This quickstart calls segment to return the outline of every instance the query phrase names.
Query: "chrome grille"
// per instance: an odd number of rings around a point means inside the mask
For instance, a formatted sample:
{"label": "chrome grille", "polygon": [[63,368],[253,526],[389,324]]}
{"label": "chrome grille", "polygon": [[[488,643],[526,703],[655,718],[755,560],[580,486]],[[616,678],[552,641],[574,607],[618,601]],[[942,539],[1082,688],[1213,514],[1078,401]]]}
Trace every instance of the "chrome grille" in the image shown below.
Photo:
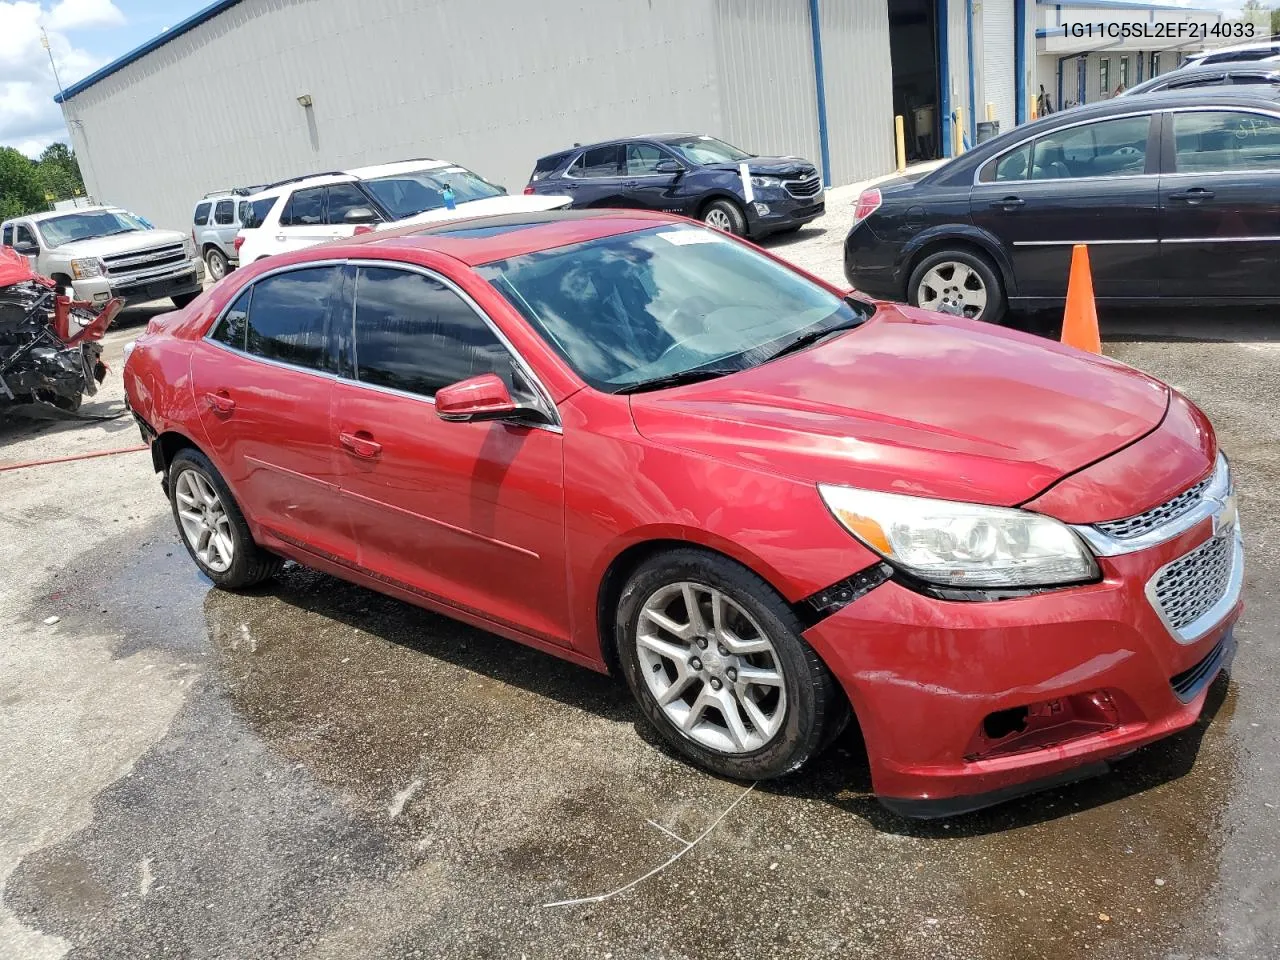
{"label": "chrome grille", "polygon": [[784,186],[789,194],[797,198],[809,198],[817,195],[822,189],[820,177],[816,173],[801,179],[784,181]]}
{"label": "chrome grille", "polygon": [[1168,501],[1143,513],[1125,519],[1103,522],[1095,524],[1098,529],[1115,539],[1124,540],[1139,537],[1184,515],[1196,507],[1213,479],[1211,475]]}
{"label": "chrome grille", "polygon": [[1206,613],[1225,595],[1230,583],[1234,550],[1234,538],[1229,535],[1214,538],[1164,568],[1154,585],[1153,598],[1164,618],[1173,630],[1181,631]]}
{"label": "chrome grille", "polygon": [[103,257],[103,261],[109,275],[116,276],[161,269],[183,263],[186,259],[186,250],[183,242],[176,243],[150,249]]}

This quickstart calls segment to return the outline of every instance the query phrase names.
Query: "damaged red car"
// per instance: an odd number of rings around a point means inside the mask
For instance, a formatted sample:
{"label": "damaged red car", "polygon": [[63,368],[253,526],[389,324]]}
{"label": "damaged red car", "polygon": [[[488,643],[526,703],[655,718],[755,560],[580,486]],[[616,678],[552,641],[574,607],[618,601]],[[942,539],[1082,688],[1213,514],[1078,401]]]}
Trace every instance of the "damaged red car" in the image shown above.
{"label": "damaged red car", "polygon": [[624,676],[646,717],[679,755],[715,773],[745,779],[779,777],[805,765],[852,721],[861,728],[877,797],[908,816],[950,815],[1104,769],[1107,761],[1194,723],[1211,682],[1231,661],[1244,562],[1229,466],[1203,413],[1174,390],[1130,367],[1006,329],[866,299],[829,285],[742,241],[674,217],[640,212],[586,211],[467,220],[379,233],[274,258],[238,271],[186,309],[153,321],[125,366],[125,386],[191,556],[213,583],[235,590],[271,577],[288,558],[596,669]]}

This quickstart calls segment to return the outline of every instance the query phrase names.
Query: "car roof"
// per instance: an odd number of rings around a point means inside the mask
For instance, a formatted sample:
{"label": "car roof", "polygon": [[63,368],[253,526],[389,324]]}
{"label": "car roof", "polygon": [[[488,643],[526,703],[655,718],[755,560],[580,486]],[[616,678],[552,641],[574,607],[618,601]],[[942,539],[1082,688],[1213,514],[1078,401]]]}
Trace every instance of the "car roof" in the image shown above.
{"label": "car roof", "polygon": [[1162,74],[1137,84],[1124,91],[1123,96],[1132,96],[1159,87],[1163,84],[1173,84],[1198,78],[1219,76],[1232,77],[1250,76],[1255,77],[1268,77],[1280,75],[1280,58],[1269,58],[1264,60],[1246,61],[1233,61],[1210,64],[1196,64]]}
{"label": "car roof", "polygon": [[634,142],[668,142],[674,140],[704,136],[699,134],[685,133],[669,133],[663,133],[625,136],[572,146],[568,147],[545,154],[539,159],[543,159],[598,147]]}
{"label": "car roof", "polygon": [[359,179],[369,179],[450,167],[457,165],[447,161],[424,158],[347,169],[344,173]]}
{"label": "car roof", "polygon": [[78,213],[89,213],[106,211],[111,212],[126,212],[122,208],[105,205],[97,205],[85,207],[78,207],[64,210],[44,211],[11,219],[24,219],[36,222],[41,222],[53,218]]}
{"label": "car roof", "polygon": [[445,255],[473,267],[522,255],[670,224],[690,223],[682,218],[652,211],[630,210],[584,209],[543,211],[465,218],[440,222],[429,226],[413,225],[387,231],[377,231],[354,238],[345,245],[376,248],[381,251],[433,252]]}

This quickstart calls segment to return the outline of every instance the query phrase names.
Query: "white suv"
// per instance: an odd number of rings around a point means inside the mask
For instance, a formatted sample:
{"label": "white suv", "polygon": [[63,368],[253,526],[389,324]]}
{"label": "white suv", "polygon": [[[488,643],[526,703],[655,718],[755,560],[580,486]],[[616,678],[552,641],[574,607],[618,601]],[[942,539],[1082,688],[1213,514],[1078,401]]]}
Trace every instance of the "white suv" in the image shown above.
{"label": "white suv", "polygon": [[352,169],[276,183],[247,198],[249,203],[270,209],[239,232],[236,241],[240,264],[248,264],[274,254],[296,250],[383,226],[485,215],[551,210],[570,206],[570,196],[507,194],[505,189],[487,181],[467,169],[445,161],[422,159]]}

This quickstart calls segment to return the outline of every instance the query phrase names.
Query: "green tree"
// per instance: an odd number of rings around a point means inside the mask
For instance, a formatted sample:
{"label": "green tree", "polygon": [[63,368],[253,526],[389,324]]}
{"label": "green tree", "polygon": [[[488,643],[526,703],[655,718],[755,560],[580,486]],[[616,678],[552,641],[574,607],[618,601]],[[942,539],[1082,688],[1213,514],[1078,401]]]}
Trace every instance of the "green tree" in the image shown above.
{"label": "green tree", "polygon": [[47,209],[48,205],[36,165],[18,150],[8,147],[0,147],[0,218],[5,219]]}
{"label": "green tree", "polygon": [[74,154],[65,143],[55,142],[44,150],[35,165],[43,191],[58,200],[67,199],[85,194],[85,189],[78,161]]}

